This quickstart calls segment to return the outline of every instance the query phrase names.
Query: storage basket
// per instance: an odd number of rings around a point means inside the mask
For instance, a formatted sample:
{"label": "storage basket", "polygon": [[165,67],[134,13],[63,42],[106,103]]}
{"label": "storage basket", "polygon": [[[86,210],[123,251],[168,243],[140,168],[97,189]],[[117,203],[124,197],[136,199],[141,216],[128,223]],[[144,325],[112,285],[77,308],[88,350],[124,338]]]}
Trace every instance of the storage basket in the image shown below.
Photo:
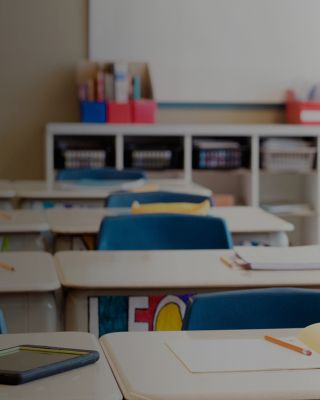
{"label": "storage basket", "polygon": [[272,171],[286,171],[307,172],[312,170],[314,163],[316,149],[312,147],[306,147],[301,149],[275,150],[262,150],[262,166],[265,170]]}

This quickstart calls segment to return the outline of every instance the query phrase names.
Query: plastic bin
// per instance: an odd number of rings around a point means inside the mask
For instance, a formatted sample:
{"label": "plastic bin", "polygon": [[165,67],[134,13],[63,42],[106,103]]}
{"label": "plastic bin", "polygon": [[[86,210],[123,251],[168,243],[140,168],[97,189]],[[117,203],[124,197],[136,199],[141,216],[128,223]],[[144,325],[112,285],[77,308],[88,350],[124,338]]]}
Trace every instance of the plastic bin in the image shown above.
{"label": "plastic bin", "polygon": [[80,102],[80,116],[81,122],[90,123],[105,123],[107,119],[106,117],[107,115],[107,111],[104,102],[90,101],[84,101]]}
{"label": "plastic bin", "polygon": [[315,125],[320,124],[320,101],[298,101],[295,97],[293,91],[289,90],[286,96],[286,118],[288,123],[296,124]]}
{"label": "plastic bin", "polygon": [[114,102],[112,101],[106,103],[106,106],[108,118],[107,122],[112,123],[131,123],[132,121],[132,110],[131,105],[129,102],[125,103]]}
{"label": "plastic bin", "polygon": [[305,147],[307,148],[292,150],[262,150],[262,167],[269,171],[285,171],[308,172],[313,169],[314,161],[316,150],[315,148],[309,148]]}
{"label": "plastic bin", "polygon": [[141,100],[137,101],[133,101],[131,102],[132,112],[132,122],[137,123],[155,123],[156,117],[156,102],[152,100]]}

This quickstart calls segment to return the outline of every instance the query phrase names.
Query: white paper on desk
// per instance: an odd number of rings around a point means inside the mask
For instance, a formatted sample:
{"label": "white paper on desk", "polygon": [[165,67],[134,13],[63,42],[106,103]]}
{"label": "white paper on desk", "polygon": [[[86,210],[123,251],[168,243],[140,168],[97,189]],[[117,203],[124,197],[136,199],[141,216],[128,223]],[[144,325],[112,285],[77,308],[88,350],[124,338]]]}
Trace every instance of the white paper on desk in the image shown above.
{"label": "white paper on desk", "polygon": [[[167,345],[177,358],[190,372],[195,373],[247,371],[272,370],[313,369],[320,368],[320,354],[313,352],[310,357],[294,351],[269,342],[264,339],[211,339],[213,340],[187,339],[180,340],[171,340],[166,342]],[[306,348],[304,344],[294,337],[281,339],[288,341]]]}
{"label": "white paper on desk", "polygon": [[241,258],[243,260],[250,265],[252,269],[281,270],[293,270],[316,269],[320,269],[320,245],[308,245],[306,246],[278,247],[236,247],[235,251]]}

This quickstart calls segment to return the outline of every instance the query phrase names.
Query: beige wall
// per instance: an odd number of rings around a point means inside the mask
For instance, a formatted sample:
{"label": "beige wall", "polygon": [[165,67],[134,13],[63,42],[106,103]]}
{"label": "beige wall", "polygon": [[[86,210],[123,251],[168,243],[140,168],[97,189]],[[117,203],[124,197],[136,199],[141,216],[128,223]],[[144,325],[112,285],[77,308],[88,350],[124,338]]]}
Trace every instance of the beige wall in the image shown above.
{"label": "beige wall", "polygon": [[32,178],[42,178],[44,174],[44,126],[49,121],[76,121],[78,117],[78,108],[76,98],[76,89],[74,83],[74,68],[77,61],[87,56],[87,0],[0,0],[0,140],[0,177],[13,179]]}
{"label": "beige wall", "polygon": [[[74,80],[74,72],[76,63],[87,56],[87,0],[0,0],[0,130],[0,178],[19,179],[35,179],[44,177],[44,129],[47,122],[77,121],[79,117]],[[223,122],[246,123],[265,123],[282,121],[282,113],[268,110],[162,110],[158,111],[158,121],[170,123],[219,123]]]}

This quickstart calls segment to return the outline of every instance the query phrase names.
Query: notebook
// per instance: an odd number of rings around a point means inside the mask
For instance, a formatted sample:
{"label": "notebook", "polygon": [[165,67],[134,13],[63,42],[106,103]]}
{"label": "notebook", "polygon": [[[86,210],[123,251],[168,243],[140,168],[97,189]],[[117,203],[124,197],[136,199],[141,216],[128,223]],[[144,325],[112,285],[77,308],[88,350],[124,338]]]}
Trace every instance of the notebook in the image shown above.
{"label": "notebook", "polygon": [[[270,342],[264,339],[264,334],[261,334],[261,338],[251,339],[193,339],[189,335],[179,340],[175,339],[165,342],[168,347],[189,372],[194,373],[223,372],[250,371],[283,370],[308,369],[320,369],[320,364],[320,322],[309,326],[301,331],[297,337],[278,337],[287,342],[312,350],[312,355],[308,356]],[[266,330],[265,335],[269,334]]]}
{"label": "notebook", "polygon": [[243,267],[255,270],[297,270],[320,269],[320,245],[309,245],[307,246],[285,247],[235,247],[236,256],[235,261],[243,264]]}

